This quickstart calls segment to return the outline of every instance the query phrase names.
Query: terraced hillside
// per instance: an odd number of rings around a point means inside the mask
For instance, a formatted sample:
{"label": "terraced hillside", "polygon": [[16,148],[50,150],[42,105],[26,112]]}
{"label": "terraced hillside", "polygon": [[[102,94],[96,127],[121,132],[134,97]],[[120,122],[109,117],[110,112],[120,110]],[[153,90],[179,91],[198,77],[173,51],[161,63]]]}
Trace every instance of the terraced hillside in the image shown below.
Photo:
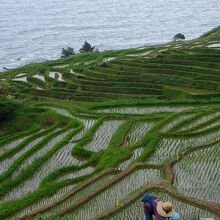
{"label": "terraced hillside", "polygon": [[[217,220],[220,216],[220,57],[220,30],[218,27],[194,41],[177,42],[134,49],[83,54],[64,59],[29,65],[0,74],[1,105],[11,107],[1,115],[0,145],[0,219],[74,219],[78,220],[119,219],[143,219],[142,205],[139,201],[144,192],[153,193],[162,199],[171,201],[184,220],[193,220],[202,217],[213,217]],[[9,110],[15,114],[7,118]]]}

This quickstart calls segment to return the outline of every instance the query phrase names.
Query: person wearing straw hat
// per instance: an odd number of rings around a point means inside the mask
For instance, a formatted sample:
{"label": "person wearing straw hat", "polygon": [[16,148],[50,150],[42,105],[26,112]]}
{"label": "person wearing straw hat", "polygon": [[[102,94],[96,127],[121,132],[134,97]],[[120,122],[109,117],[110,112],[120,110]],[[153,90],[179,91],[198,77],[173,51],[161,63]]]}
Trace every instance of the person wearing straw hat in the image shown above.
{"label": "person wearing straw hat", "polygon": [[173,208],[172,204],[169,202],[164,202],[157,200],[155,200],[156,207],[154,204],[153,206],[157,208],[156,209],[155,215],[157,220],[158,220],[162,219],[159,217],[162,217],[166,220],[180,220],[180,215],[176,212],[175,211]]}
{"label": "person wearing straw hat", "polygon": [[154,196],[149,194],[144,194],[144,195],[141,201],[142,202],[144,203],[144,208],[145,220],[153,220],[153,215],[155,216],[156,220],[180,220],[180,216],[179,215],[173,208],[172,204],[169,202],[163,202]]}

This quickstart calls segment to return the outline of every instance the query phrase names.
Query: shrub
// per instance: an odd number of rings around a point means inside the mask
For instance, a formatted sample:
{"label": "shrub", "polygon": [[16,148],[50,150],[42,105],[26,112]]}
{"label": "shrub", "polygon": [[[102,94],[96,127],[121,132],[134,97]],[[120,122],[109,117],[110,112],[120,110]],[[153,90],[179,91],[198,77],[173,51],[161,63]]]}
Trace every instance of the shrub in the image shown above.
{"label": "shrub", "polygon": [[81,49],[79,50],[81,54],[82,53],[93,52],[95,48],[96,47],[92,47],[91,44],[86,41],[85,40],[84,44],[83,44]]}
{"label": "shrub", "polygon": [[69,57],[75,55],[74,49],[70,47],[66,47],[68,48],[62,48],[61,55],[62,53],[61,58],[63,58]]}
{"label": "shrub", "polygon": [[17,109],[19,108],[19,104],[13,101],[4,101],[0,103],[0,123],[6,121],[13,119],[15,117]]}
{"label": "shrub", "polygon": [[0,92],[3,92],[1,93],[5,92],[9,92],[14,90],[14,87],[12,85],[11,86],[9,82],[5,81],[0,81]]}
{"label": "shrub", "polygon": [[174,41],[179,40],[185,40],[185,36],[181,33],[177,33],[179,34],[176,34],[173,38]]}

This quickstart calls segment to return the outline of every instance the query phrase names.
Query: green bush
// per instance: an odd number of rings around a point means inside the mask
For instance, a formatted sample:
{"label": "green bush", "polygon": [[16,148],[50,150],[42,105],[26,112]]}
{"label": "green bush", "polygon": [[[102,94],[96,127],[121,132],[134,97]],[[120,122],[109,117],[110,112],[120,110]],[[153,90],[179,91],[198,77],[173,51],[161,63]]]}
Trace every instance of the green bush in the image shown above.
{"label": "green bush", "polygon": [[61,54],[61,58],[64,58],[69,57],[75,55],[74,49],[70,47],[66,47],[68,48],[62,48]]}
{"label": "green bush", "polygon": [[5,101],[0,103],[0,123],[7,121],[8,121],[14,118],[16,114],[16,112],[20,106],[21,105],[16,102],[12,101]]}
{"label": "green bush", "polygon": [[14,90],[14,88],[9,82],[5,81],[0,81],[0,93],[4,93],[5,92],[6,93]]}
{"label": "green bush", "polygon": [[176,40],[174,41],[179,40],[185,40],[185,36],[181,33],[176,34],[173,38],[173,40]]}
{"label": "green bush", "polygon": [[95,48],[96,47],[92,47],[91,44],[86,41],[85,40],[84,45],[83,43],[81,50],[80,48],[80,53],[82,53],[93,52]]}

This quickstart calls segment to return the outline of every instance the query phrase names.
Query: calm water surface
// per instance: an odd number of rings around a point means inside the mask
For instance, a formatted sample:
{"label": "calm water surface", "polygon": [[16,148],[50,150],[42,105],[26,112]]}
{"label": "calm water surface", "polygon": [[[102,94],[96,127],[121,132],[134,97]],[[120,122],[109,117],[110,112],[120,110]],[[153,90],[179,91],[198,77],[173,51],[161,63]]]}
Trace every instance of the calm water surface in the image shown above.
{"label": "calm water surface", "polygon": [[58,58],[62,47],[71,46],[78,50],[84,41],[86,40],[97,46],[100,50],[126,48],[139,46],[148,44],[166,42],[171,40],[174,34],[181,32],[185,34],[188,39],[196,37],[216,26],[220,25],[220,0],[0,0],[0,71],[4,65],[9,68],[32,62],[37,62],[48,59],[53,59]]}

